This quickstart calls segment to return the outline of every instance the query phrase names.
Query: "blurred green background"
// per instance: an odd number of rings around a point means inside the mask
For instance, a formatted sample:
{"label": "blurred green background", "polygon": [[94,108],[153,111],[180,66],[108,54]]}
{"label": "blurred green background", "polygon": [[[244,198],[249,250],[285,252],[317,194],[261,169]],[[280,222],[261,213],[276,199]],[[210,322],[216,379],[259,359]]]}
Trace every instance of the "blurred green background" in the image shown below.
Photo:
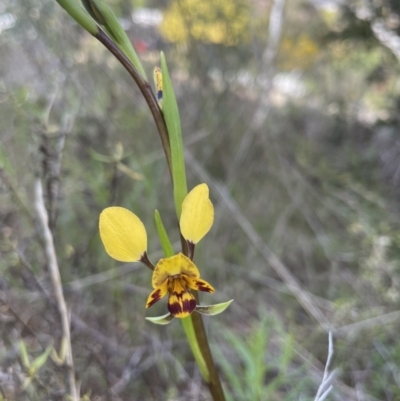
{"label": "blurred green background", "polygon": [[[201,295],[204,304],[236,299],[223,315],[205,320],[228,400],[248,401],[313,400],[321,382],[328,351],[328,330],[333,330],[335,355],[330,369],[338,369],[328,400],[400,400],[400,207],[400,76],[400,3],[396,0],[335,1],[267,0],[109,0],[110,5],[128,33],[150,77],[159,60],[159,51],[165,51],[180,108],[190,188],[201,182],[207,182],[216,212],[214,227],[196,250],[196,262],[204,278],[216,288],[215,295]],[[58,348],[61,332],[57,314],[49,306],[43,293],[51,291],[34,208],[33,183],[41,175],[67,301],[71,311],[72,346],[81,395],[93,400],[210,400],[177,320],[164,327],[151,325],[144,317],[165,314],[165,301],[145,311],[145,302],[151,289],[150,273],[143,265],[115,263],[104,251],[97,231],[99,211],[112,204],[127,207],[141,217],[149,233],[149,257],[154,263],[162,255],[154,224],[154,209],[159,209],[177,250],[179,246],[170,179],[154,123],[147,106],[132,79],[105,48],[78,26],[54,0],[1,0],[0,13],[0,400],[65,400],[65,371],[49,359],[25,390],[21,386],[27,374],[19,354],[19,342],[23,339],[32,360],[53,341]]]}

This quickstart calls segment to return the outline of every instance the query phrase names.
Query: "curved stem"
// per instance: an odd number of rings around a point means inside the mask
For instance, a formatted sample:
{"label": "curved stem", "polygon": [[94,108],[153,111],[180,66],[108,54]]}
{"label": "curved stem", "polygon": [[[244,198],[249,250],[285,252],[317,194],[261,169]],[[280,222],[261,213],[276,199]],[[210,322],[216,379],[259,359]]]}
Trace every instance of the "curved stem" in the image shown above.
{"label": "curved stem", "polygon": [[171,153],[168,133],[164,117],[150,85],[141,75],[128,58],[123,52],[103,30],[99,29],[97,33],[92,35],[97,39],[113,54],[124,67],[135,81],[144,97],[149,107],[158,130],[164,151],[166,157],[169,170],[172,178],[172,172]]}

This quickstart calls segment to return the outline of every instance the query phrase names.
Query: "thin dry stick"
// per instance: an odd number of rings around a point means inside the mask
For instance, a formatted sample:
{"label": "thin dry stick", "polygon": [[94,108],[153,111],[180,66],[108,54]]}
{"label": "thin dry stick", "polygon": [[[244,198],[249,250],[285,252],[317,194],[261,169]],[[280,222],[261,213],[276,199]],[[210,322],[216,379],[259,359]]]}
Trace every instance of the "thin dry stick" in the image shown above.
{"label": "thin dry stick", "polygon": [[[214,259],[214,263],[223,269],[229,270],[229,272],[234,274],[240,277],[244,280],[268,287],[269,289],[286,294],[290,294],[290,291],[285,284],[280,281],[268,276],[262,274],[256,271],[249,271],[248,268],[220,260],[220,261]],[[334,311],[334,303],[328,300],[318,296],[308,291],[305,291],[315,304],[319,307],[330,311]]]}
{"label": "thin dry stick", "polygon": [[318,219],[317,215],[313,211],[308,205],[309,203],[304,200],[304,196],[305,188],[302,183],[297,181],[295,177],[290,177],[289,172],[284,161],[280,156],[279,158],[281,167],[280,171],[281,171],[280,177],[283,178],[282,182],[295,207],[300,211],[310,228],[314,233],[316,239],[320,244],[325,254],[325,256],[332,266],[335,262],[335,258],[333,256],[329,246],[324,228]]}
{"label": "thin dry stick", "polygon": [[[71,321],[75,330],[83,333],[89,336],[105,348],[110,352],[123,356],[127,356],[132,350],[104,335],[97,330],[91,327],[78,316],[71,312]],[[42,294],[46,302],[48,307],[53,308],[57,313],[57,306],[53,299],[48,293],[47,289],[42,286],[37,279],[29,263],[19,253],[20,260],[21,262],[29,272],[39,293],[37,294]],[[9,298],[9,292],[0,291],[0,302],[4,303],[3,299]],[[16,295],[19,297],[25,297],[19,290],[18,293],[12,296]],[[29,299],[32,300],[32,292],[29,292]],[[91,282],[86,282],[83,284],[91,285]],[[26,327],[34,335],[35,335],[30,328]],[[75,285],[78,282],[71,282]],[[72,285],[72,290],[76,289]],[[129,264],[128,267],[133,268]],[[24,326],[26,325],[22,322]]]}
{"label": "thin dry stick", "polygon": [[209,182],[214,188],[232,214],[237,223],[245,233],[253,245],[281,278],[285,283],[292,293],[310,316],[316,320],[327,333],[335,328],[315,304],[307,293],[303,291],[300,285],[280,259],[275,255],[254,229],[248,219],[244,216],[239,207],[230,195],[226,187],[212,179],[204,169],[188,150],[185,153],[189,165],[197,175],[199,175],[203,181]]}
{"label": "thin dry stick", "polygon": [[[52,230],[54,230],[56,224],[57,214],[56,204],[59,196],[60,184],[60,177],[63,152],[67,135],[72,131],[74,117],[67,112],[62,119],[62,126],[59,133],[55,147],[52,150],[48,149],[50,153],[46,154],[45,163],[44,165],[46,169],[44,172],[47,180],[46,184],[47,190],[48,205],[49,225]],[[49,141],[50,137],[45,133],[43,133],[43,147]]]}
{"label": "thin dry stick", "polygon": [[42,234],[44,245],[44,249],[47,262],[47,268],[50,276],[53,291],[60,317],[62,330],[62,340],[65,344],[66,348],[65,362],[67,369],[69,392],[73,401],[79,401],[76,387],[71,344],[69,320],[67,306],[64,298],[61,280],[54,244],[53,237],[49,225],[48,213],[45,207],[43,196],[43,190],[41,181],[38,177],[35,184],[35,207]]}
{"label": "thin dry stick", "polygon": [[335,332],[335,337],[340,337],[348,335],[354,336],[359,335],[359,331],[363,330],[367,330],[375,327],[379,325],[380,326],[388,324],[394,322],[398,322],[400,315],[400,310],[392,312],[367,319],[351,324],[337,328]]}
{"label": "thin dry stick", "polygon": [[143,267],[137,263],[135,264],[131,263],[124,265],[120,266],[107,271],[91,275],[80,279],[74,280],[68,283],[64,286],[66,290],[78,291],[89,286],[103,283],[107,281],[115,279],[127,274],[131,273]]}
{"label": "thin dry stick", "polygon": [[332,333],[333,332],[329,332],[329,340],[328,355],[324,371],[322,382],[318,390],[314,401],[322,401],[326,398],[333,388],[332,382],[335,375],[335,370],[329,374],[329,370],[332,359],[334,353]]}

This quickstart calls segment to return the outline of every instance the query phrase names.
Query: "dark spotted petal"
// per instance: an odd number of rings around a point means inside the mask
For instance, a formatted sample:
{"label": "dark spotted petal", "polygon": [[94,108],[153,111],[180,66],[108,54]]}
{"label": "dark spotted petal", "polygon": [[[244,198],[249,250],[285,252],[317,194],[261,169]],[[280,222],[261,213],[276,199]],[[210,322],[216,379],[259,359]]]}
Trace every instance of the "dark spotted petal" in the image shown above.
{"label": "dark spotted petal", "polygon": [[186,281],[189,288],[199,291],[214,293],[215,291],[213,287],[207,282],[206,281],[199,278],[184,276]]}
{"label": "dark spotted petal", "polygon": [[149,296],[146,304],[146,308],[148,308],[158,301],[166,295],[168,291],[168,279],[167,279],[158,287],[154,290],[153,290]]}
{"label": "dark spotted petal", "polygon": [[191,293],[186,290],[182,292],[178,292],[170,293],[168,301],[168,309],[170,313],[174,316],[178,318],[183,318],[188,316],[192,313],[196,306],[196,302],[194,297]]}

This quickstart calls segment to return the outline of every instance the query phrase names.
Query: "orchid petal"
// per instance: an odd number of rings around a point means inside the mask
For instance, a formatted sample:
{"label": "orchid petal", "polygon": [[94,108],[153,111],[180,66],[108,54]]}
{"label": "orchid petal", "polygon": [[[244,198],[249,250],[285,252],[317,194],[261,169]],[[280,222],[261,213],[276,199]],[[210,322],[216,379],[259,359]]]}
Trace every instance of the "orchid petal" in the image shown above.
{"label": "orchid petal", "polygon": [[186,276],[185,279],[187,283],[188,287],[194,290],[212,293],[216,292],[215,291],[215,289],[206,281],[199,278]]}
{"label": "orchid petal", "polygon": [[168,309],[171,314],[178,318],[184,318],[188,316],[192,313],[196,306],[196,302],[194,296],[187,289],[182,283],[180,279],[175,279],[170,289],[170,294],[168,300]]}
{"label": "orchid petal", "polygon": [[167,294],[168,290],[168,280],[165,280],[160,286],[153,290],[149,296],[146,304],[146,308],[148,308],[157,302]]}
{"label": "orchid petal", "polygon": [[171,257],[160,259],[155,268],[153,272],[152,281],[153,288],[157,288],[169,277],[181,274],[185,274],[191,277],[200,277],[198,269],[194,263],[187,257],[181,253],[178,254]]}
{"label": "orchid petal", "polygon": [[99,224],[100,236],[106,251],[112,258],[122,262],[130,262],[139,261],[147,249],[147,235],[144,225],[138,217],[127,209],[120,207],[110,207],[103,210],[100,216]]}
{"label": "orchid petal", "polygon": [[209,187],[205,184],[200,184],[191,190],[185,198],[182,204],[182,211],[180,219],[180,228],[182,235],[186,240],[195,244],[201,240],[209,231],[214,221],[214,209],[209,197]]}

